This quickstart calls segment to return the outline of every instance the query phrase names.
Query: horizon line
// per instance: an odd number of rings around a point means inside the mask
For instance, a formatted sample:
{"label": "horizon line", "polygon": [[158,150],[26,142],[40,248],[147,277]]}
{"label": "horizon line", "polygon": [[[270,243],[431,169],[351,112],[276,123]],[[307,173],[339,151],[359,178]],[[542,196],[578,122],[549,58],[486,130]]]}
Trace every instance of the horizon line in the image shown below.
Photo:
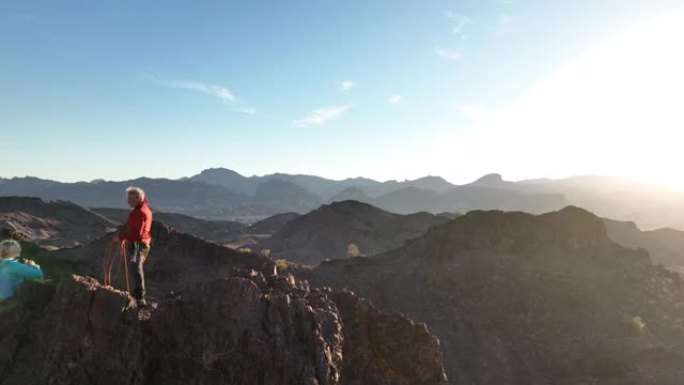
{"label": "horizon line", "polygon": [[603,178],[614,179],[662,188],[667,188],[675,190],[683,190],[683,187],[676,187],[660,184],[623,176],[587,173],[585,174],[575,174],[558,177],[551,177],[545,176],[512,180],[505,179],[503,174],[497,172],[485,173],[481,176],[469,182],[461,183],[455,183],[448,179],[440,175],[428,174],[417,178],[395,179],[388,179],[382,180],[359,175],[359,176],[339,178],[332,178],[314,174],[281,172],[281,171],[259,174],[245,175],[233,169],[225,167],[209,167],[203,169],[197,173],[189,176],[182,176],[177,178],[166,176],[151,176],[143,175],[122,179],[115,179],[97,178],[89,180],[80,179],[66,180],[61,180],[33,175],[25,175],[21,176],[17,175],[7,177],[0,175],[0,180],[23,179],[35,179],[65,184],[91,183],[102,182],[118,183],[143,179],[158,179],[174,181],[188,180],[193,177],[201,174],[202,172],[212,170],[219,170],[232,171],[245,178],[262,178],[275,175],[302,176],[315,177],[334,182],[340,182],[358,179],[364,179],[380,183],[398,182],[398,183],[415,181],[427,178],[439,178],[452,185],[457,186],[461,186],[474,183],[483,178],[496,175],[500,176],[503,182],[520,183],[539,181],[558,181],[576,178]]}

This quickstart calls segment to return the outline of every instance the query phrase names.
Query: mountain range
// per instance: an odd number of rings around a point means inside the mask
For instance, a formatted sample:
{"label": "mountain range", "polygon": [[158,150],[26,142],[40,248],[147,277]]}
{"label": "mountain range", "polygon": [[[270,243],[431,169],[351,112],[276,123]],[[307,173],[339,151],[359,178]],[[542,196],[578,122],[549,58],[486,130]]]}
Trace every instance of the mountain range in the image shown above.
{"label": "mountain range", "polygon": [[278,173],[261,176],[244,176],[225,167],[205,170],[194,176],[174,180],[166,179],[141,178],[118,182],[99,180],[88,182],[66,183],[29,177],[5,179],[0,178],[0,196],[27,196],[71,201],[85,207],[126,208],[123,192],[126,187],[136,185],[146,189],[153,208],[160,212],[178,213],[206,219],[252,223],[276,214],[291,212],[303,214],[333,201],[355,200],[373,205],[385,210],[401,214],[409,214],[423,211],[432,213],[451,212],[465,213],[472,210],[487,210],[522,211],[539,214],[571,205],[585,208],[603,217],[635,222],[644,229],[667,227],[684,229],[684,192],[660,188],[618,178],[594,176],[582,176],[556,180],[548,179],[527,180],[515,182],[505,181],[499,174],[489,174],[471,183],[460,185],[453,184],[440,177],[430,176],[414,180],[381,182],[366,178],[352,178],[341,180],[333,180],[315,176]]}

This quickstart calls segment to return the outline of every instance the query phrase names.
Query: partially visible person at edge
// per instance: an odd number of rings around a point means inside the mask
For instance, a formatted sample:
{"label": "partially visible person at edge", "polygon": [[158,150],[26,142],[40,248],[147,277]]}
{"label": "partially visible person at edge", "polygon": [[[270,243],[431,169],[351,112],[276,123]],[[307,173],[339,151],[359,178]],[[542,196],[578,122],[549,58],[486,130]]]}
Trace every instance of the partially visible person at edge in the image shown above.
{"label": "partially visible person at edge", "polygon": [[131,294],[139,306],[143,307],[147,305],[145,298],[146,294],[144,270],[144,264],[150,254],[151,235],[152,213],[148,205],[144,190],[138,187],[129,187],[126,191],[128,203],[132,209],[128,218],[126,230],[118,234],[112,241],[118,243],[125,242],[127,249],[129,258],[133,272],[134,284],[133,290]]}
{"label": "partially visible person at edge", "polygon": [[43,280],[43,273],[39,266],[32,261],[28,260],[18,260],[21,253],[21,245],[16,240],[5,240],[0,243],[0,301],[12,298],[15,294],[18,287],[28,280]]}

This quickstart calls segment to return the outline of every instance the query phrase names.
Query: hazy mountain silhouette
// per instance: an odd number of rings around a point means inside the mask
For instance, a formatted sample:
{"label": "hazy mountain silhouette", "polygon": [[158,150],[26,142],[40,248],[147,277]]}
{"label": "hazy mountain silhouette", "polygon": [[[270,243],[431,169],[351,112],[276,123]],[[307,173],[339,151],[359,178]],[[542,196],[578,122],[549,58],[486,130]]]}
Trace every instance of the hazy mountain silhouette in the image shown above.
{"label": "hazy mountain silhouette", "polygon": [[279,180],[270,180],[258,186],[253,196],[253,200],[273,209],[273,212],[306,212],[317,207],[322,203],[322,199],[317,195],[296,184],[290,182]]}
{"label": "hazy mountain silhouette", "polygon": [[346,188],[328,200],[331,202],[337,202],[349,200],[354,200],[356,201],[369,203],[374,200],[364,192],[361,188],[354,186]]}
{"label": "hazy mountain silhouette", "polygon": [[514,182],[504,181],[502,174],[492,173],[493,174],[488,174],[478,179],[469,185],[481,187],[496,188],[501,188],[511,186]]}
{"label": "hazy mountain silhouette", "polygon": [[10,196],[14,195],[39,197],[45,199],[60,199],[67,200],[86,207],[100,207],[127,208],[125,196],[125,188],[133,185],[143,187],[149,196],[154,208],[161,211],[176,212],[201,217],[217,218],[246,217],[264,215],[265,210],[256,205],[246,205],[248,197],[234,192],[221,187],[193,181],[143,178],[127,181],[117,182],[101,181],[93,182],[64,183],[33,178],[13,178],[0,181],[0,196]]}
{"label": "hazy mountain silhouette", "polygon": [[275,180],[294,184],[300,186],[325,200],[329,200],[349,187],[355,187],[361,189],[364,193],[374,197],[386,194],[395,190],[410,186],[428,189],[438,192],[443,192],[455,186],[442,178],[430,176],[411,181],[400,182],[396,181],[380,182],[365,178],[353,178],[337,181],[309,175],[298,175],[278,173],[261,176],[245,177],[232,170],[221,168],[205,170],[189,179],[203,182],[228,188],[234,191],[253,196],[259,186],[269,181]]}
{"label": "hazy mountain silhouette", "polygon": [[387,210],[399,213],[410,213],[422,210],[434,213],[447,212],[466,212],[479,209],[489,210],[496,209],[510,211],[523,211],[533,213],[541,213],[561,208],[566,204],[565,197],[561,194],[521,193],[512,190],[472,185],[456,186],[442,193],[438,193],[433,191],[412,187],[405,188],[377,198],[372,200],[372,204]]}
{"label": "hazy mountain silhouette", "polygon": [[276,174],[247,177],[229,169],[210,169],[192,177],[176,180],[143,178],[119,182],[96,181],[88,183],[62,183],[34,178],[0,179],[0,196],[16,195],[69,200],[88,207],[125,207],[122,190],[129,185],[140,185],[148,190],[152,205],[161,211],[178,213],[210,219],[236,220],[251,223],[275,214],[292,211],[303,214],[326,202],[350,199],[361,201],[398,213],[431,212],[465,212],[477,209],[500,209],[540,213],[559,209],[569,204],[588,209],[603,217],[634,221],[646,229],[668,227],[684,229],[684,192],[664,189],[616,178],[593,176],[583,176],[557,180],[544,179],[515,182],[506,181],[498,174],[489,174],[469,184],[456,186],[438,177],[427,177],[409,181],[394,181],[380,182],[365,178],[352,178],[338,181],[307,175]]}
{"label": "hazy mountain silhouette", "polygon": [[635,221],[641,227],[645,229],[653,229],[667,227],[684,229],[684,190],[674,190],[650,185],[620,178],[599,176],[577,176],[564,179],[554,180],[543,179],[517,182],[510,187],[517,191],[526,192],[562,194],[566,196],[568,203],[585,208],[603,217],[626,221]]}

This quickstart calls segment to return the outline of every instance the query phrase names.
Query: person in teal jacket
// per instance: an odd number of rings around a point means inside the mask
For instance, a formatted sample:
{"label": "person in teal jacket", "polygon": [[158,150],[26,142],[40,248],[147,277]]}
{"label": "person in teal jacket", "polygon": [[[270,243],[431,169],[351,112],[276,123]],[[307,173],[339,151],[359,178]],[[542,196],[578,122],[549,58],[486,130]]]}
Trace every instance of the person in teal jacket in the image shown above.
{"label": "person in teal jacket", "polygon": [[0,243],[0,301],[13,297],[18,287],[28,280],[43,280],[43,273],[39,266],[32,262],[25,263],[17,260],[21,253],[21,246],[16,240],[5,240]]}

